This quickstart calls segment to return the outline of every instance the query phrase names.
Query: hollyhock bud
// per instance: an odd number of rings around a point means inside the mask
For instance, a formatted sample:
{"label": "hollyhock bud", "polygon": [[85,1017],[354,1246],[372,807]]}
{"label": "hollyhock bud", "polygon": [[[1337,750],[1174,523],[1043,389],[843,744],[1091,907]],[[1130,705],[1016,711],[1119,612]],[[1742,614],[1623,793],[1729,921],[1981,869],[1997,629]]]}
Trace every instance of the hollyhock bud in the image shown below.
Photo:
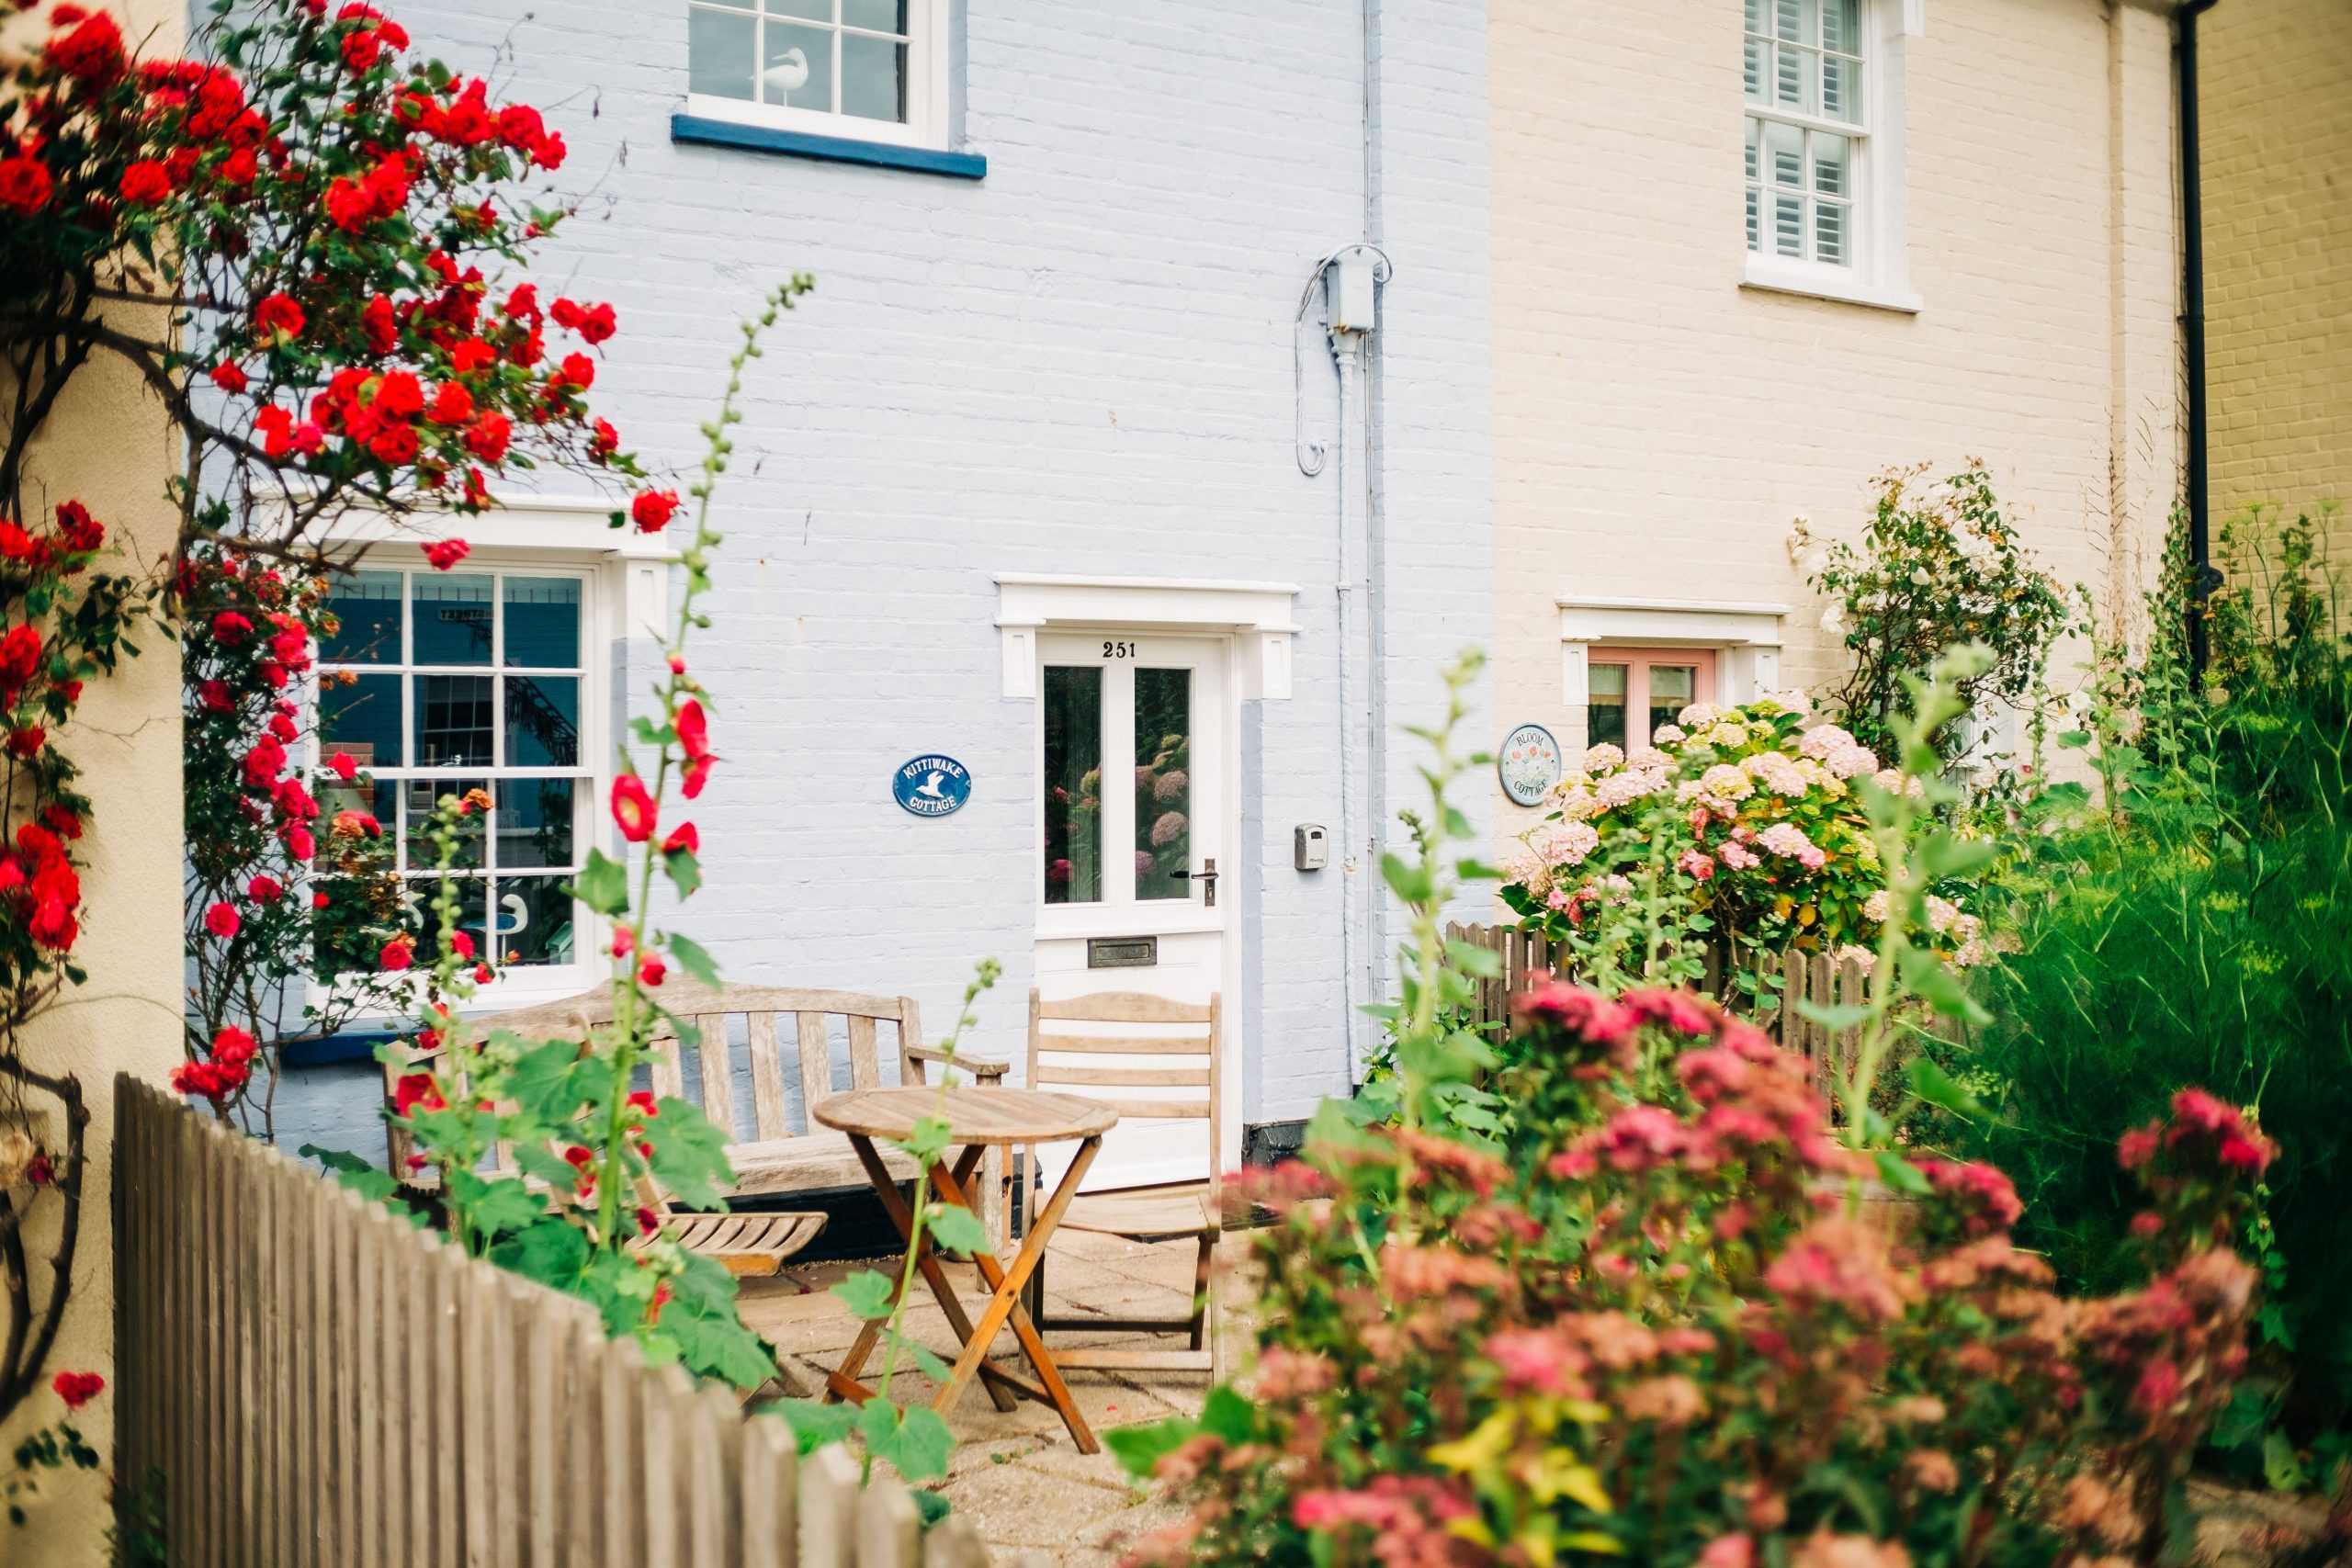
{"label": "hollyhock bud", "polygon": [[664,840],[662,847],[663,853],[668,854],[680,852],[699,853],[698,831],[692,822],[682,823]]}
{"label": "hollyhock bud", "polygon": [[206,928],[215,936],[223,940],[234,939],[241,928],[242,921],[240,914],[233,906],[224,901],[216,901],[208,908],[205,917]]}
{"label": "hollyhock bud", "polygon": [[635,773],[623,773],[616,779],[611,792],[610,809],[627,841],[643,843],[651,836],[656,825],[657,808],[642,780]]}
{"label": "hollyhock bud", "polygon": [[638,495],[631,502],[631,518],[641,532],[655,532],[664,528],[679,508],[679,500],[675,491],[650,491]]}
{"label": "hollyhock bud", "polygon": [[447,539],[435,542],[425,547],[425,556],[430,564],[437,570],[447,571],[463,560],[469,552],[469,545],[463,539]]}
{"label": "hollyhock bud", "polygon": [[106,1387],[106,1379],[98,1373],[61,1371],[52,1381],[52,1389],[70,1409],[78,1410],[98,1396]]}
{"label": "hollyhock bud", "polygon": [[615,930],[610,945],[611,955],[616,958],[627,956],[633,948],[634,939],[632,931],[627,927],[619,927]]}
{"label": "hollyhock bud", "polygon": [[657,987],[663,984],[666,975],[666,966],[659,955],[649,953],[642,958],[639,967],[639,977],[644,985],[650,987]]}

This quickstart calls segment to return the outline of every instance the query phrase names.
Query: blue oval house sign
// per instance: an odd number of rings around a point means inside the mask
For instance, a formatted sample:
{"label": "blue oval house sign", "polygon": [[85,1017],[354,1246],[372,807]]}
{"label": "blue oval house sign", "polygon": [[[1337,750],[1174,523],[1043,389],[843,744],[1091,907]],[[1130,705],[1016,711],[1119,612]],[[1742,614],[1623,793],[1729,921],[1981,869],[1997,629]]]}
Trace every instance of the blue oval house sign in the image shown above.
{"label": "blue oval house sign", "polygon": [[972,784],[967,770],[956,761],[942,755],[931,754],[915,758],[903,764],[894,774],[894,795],[898,803],[910,813],[927,818],[945,817],[958,810],[968,800]]}

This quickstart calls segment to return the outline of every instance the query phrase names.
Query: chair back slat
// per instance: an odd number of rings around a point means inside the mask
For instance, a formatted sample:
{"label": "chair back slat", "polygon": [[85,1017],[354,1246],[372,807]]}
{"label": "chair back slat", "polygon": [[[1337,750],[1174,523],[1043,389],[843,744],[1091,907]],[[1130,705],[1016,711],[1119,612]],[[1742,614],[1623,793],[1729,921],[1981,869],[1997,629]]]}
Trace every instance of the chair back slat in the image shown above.
{"label": "chair back slat", "polygon": [[832,1092],[830,1048],[826,1015],[820,1012],[801,1011],[797,1014],[797,1040],[801,1070],[803,1113],[805,1119],[808,1107],[816,1104]]}
{"label": "chair back slat", "polygon": [[780,1139],[790,1135],[787,1107],[778,1057],[777,1016],[774,1011],[755,1010],[746,1013],[752,1084],[754,1137],[760,1140]]}
{"label": "chair back slat", "polygon": [[[1214,1178],[1221,1163],[1221,997],[1212,996],[1205,1004],[1184,1003],[1142,993],[1102,993],[1046,1003],[1034,989],[1031,998],[1027,1084],[1030,1089],[1082,1095],[1112,1102],[1123,1117],[1142,1121],[1200,1121],[1207,1138],[1207,1173]],[[1170,1090],[1165,1095],[1134,1091]]]}
{"label": "chair back slat", "polygon": [[875,1021],[871,1016],[851,1014],[846,1019],[853,1089],[864,1090],[881,1087]]}
{"label": "chair back slat", "polygon": [[737,1131],[733,1103],[733,1071],[729,1013],[696,1014],[695,1021],[703,1038],[696,1054],[703,1097],[703,1111],[707,1120],[732,1140]]}

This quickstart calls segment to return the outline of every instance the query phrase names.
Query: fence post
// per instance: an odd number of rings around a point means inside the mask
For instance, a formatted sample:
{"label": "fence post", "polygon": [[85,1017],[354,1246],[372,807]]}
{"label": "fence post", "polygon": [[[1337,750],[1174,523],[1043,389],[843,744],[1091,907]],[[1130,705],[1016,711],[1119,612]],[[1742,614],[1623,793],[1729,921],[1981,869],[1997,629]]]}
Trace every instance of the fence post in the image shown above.
{"label": "fence post", "polygon": [[868,1483],[858,1501],[856,1515],[856,1568],[918,1568],[921,1532],[919,1514],[905,1486],[894,1481],[878,1481]]}
{"label": "fence post", "polygon": [[801,1468],[799,1508],[800,1568],[854,1568],[859,1468],[842,1446],[830,1444],[808,1456]]}

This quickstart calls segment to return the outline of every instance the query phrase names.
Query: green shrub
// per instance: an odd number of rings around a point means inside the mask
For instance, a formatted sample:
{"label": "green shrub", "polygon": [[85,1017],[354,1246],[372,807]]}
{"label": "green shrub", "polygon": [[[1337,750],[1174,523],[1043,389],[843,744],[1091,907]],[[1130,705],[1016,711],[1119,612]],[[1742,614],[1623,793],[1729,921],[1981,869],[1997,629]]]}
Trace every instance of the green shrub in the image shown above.
{"label": "green shrub", "polygon": [[[2251,1108],[2282,1150],[2265,1195],[2271,1226],[2247,1238],[2266,1258],[2274,1290],[2257,1334],[2257,1366],[2273,1376],[2297,1437],[2344,1426],[2352,1397],[2352,678],[2336,594],[2310,525],[2244,513],[2222,538],[2233,577],[2208,611],[2212,652],[2204,681],[2191,680],[2183,631],[2185,559],[2176,542],[2164,584],[2149,604],[2155,635],[2137,657],[2102,647],[2086,729],[2066,739],[2092,750],[2097,788],[2051,791],[2030,810],[2018,853],[1997,882],[2005,933],[1982,990],[1994,1018],[1970,1064],[2005,1118],[1965,1134],[1973,1153],[2010,1172],[2027,1205],[2019,1242],[2046,1253],[2063,1278],[2085,1289],[2113,1289],[2131,1269],[2126,1234],[2135,1201],[2109,1148],[2118,1130],[2151,1116],[2180,1085],[2197,1083]],[[2292,1479],[2295,1462],[2273,1444],[2273,1479]],[[2238,1427],[2259,1446],[2259,1412]]]}

